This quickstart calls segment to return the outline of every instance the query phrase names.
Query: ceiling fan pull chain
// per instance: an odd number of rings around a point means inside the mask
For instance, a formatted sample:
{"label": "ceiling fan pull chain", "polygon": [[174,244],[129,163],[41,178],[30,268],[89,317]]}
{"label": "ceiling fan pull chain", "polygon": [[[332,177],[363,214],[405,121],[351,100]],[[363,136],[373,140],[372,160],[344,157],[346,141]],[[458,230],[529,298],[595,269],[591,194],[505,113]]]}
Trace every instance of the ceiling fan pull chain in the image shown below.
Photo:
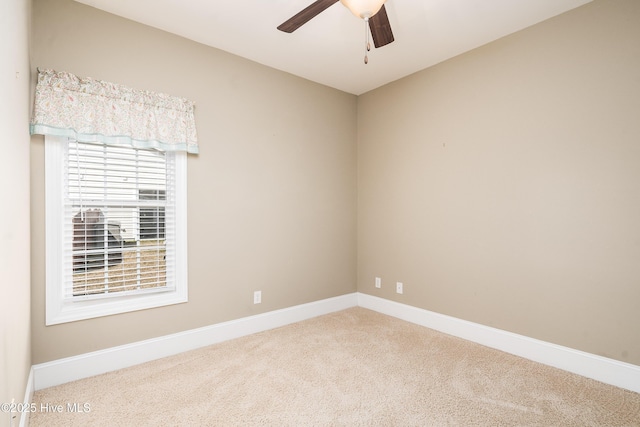
{"label": "ceiling fan pull chain", "polygon": [[370,50],[369,34],[368,27],[368,19],[370,18],[364,18],[365,28],[365,49],[364,63],[368,65],[368,56],[367,52],[371,51]]}

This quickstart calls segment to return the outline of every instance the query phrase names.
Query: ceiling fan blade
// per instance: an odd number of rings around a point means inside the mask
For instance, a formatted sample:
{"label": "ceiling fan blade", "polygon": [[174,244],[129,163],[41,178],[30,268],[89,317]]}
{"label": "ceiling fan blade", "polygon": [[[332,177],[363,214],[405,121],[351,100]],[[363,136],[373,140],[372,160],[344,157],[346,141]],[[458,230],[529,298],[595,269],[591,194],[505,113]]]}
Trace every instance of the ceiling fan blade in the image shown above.
{"label": "ceiling fan blade", "polygon": [[317,0],[297,14],[277,27],[277,29],[284,32],[291,33],[296,30],[332,5],[338,2],[340,0]]}
{"label": "ceiling fan blade", "polygon": [[369,26],[376,49],[377,48],[384,46],[394,41],[394,37],[391,28],[384,4],[377,13],[369,19]]}

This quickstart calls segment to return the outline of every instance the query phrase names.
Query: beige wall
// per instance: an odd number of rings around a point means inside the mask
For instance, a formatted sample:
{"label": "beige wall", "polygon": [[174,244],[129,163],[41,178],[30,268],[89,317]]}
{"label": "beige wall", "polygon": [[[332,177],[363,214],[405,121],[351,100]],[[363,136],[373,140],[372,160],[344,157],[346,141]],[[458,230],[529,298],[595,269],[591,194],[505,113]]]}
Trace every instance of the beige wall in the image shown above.
{"label": "beige wall", "polygon": [[[29,116],[29,30],[30,0],[3,0],[0,4],[0,112],[0,128],[2,132],[0,139],[0,197],[2,201],[0,209],[0,403],[7,403],[14,399],[18,403],[23,402],[31,363],[30,334],[30,273],[29,240],[30,231],[29,216],[29,134],[28,130]],[[0,411],[0,426],[10,426],[10,414]]]}
{"label": "beige wall", "polygon": [[[184,97],[195,101],[201,154],[188,157],[188,197],[189,303],[49,327],[44,326],[44,153],[42,137],[31,138],[32,191],[33,363],[39,363],[313,301],[356,291],[356,97],[283,73],[234,56],[94,9],[70,0],[34,0],[32,66],[63,71]],[[262,305],[253,305],[253,290],[262,290]]]}
{"label": "beige wall", "polygon": [[[358,210],[358,290],[408,304],[577,349],[640,365],[640,2],[636,0],[597,1],[359,97],[358,158],[359,165]],[[404,282],[404,295],[395,294],[395,281]],[[374,289],[374,276],[383,278],[383,288]]]}
{"label": "beige wall", "polygon": [[[190,303],[50,327],[44,327],[44,153],[42,137],[31,138],[32,268],[33,364],[356,291],[364,292],[502,329],[640,365],[640,285],[640,147],[638,143],[640,103],[640,3],[634,0],[596,1],[588,5],[361,96],[351,96],[67,0],[34,0],[32,66],[57,69],[194,99],[202,154],[189,157],[189,261]],[[263,304],[252,305],[252,291],[263,290]],[[405,294],[394,294],[395,281],[405,282]],[[374,289],[374,276],[383,277],[383,289]]]}

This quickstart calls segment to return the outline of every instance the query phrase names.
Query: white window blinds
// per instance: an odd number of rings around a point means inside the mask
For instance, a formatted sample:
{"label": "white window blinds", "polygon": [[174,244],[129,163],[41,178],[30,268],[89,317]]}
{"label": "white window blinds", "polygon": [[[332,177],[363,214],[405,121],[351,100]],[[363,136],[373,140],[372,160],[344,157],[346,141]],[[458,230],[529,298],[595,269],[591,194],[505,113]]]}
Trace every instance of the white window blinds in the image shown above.
{"label": "white window blinds", "polygon": [[71,141],[66,147],[64,162],[64,220],[63,239],[64,249],[63,288],[62,297],[66,300],[88,299],[172,290],[175,286],[175,170],[174,153],[95,143]]}

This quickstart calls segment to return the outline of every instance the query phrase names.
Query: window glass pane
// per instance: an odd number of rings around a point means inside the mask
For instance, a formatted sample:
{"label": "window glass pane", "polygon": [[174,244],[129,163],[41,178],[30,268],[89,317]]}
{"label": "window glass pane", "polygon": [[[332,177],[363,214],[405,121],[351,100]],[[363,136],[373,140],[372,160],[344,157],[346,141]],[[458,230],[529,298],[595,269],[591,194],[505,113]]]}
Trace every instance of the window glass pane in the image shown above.
{"label": "window glass pane", "polygon": [[66,294],[72,297],[134,291],[155,288],[167,287],[166,246],[166,198],[167,167],[164,153],[148,150],[139,150],[129,147],[115,147],[92,143],[72,142],[69,147],[67,159],[67,197],[73,256],[71,282]]}

